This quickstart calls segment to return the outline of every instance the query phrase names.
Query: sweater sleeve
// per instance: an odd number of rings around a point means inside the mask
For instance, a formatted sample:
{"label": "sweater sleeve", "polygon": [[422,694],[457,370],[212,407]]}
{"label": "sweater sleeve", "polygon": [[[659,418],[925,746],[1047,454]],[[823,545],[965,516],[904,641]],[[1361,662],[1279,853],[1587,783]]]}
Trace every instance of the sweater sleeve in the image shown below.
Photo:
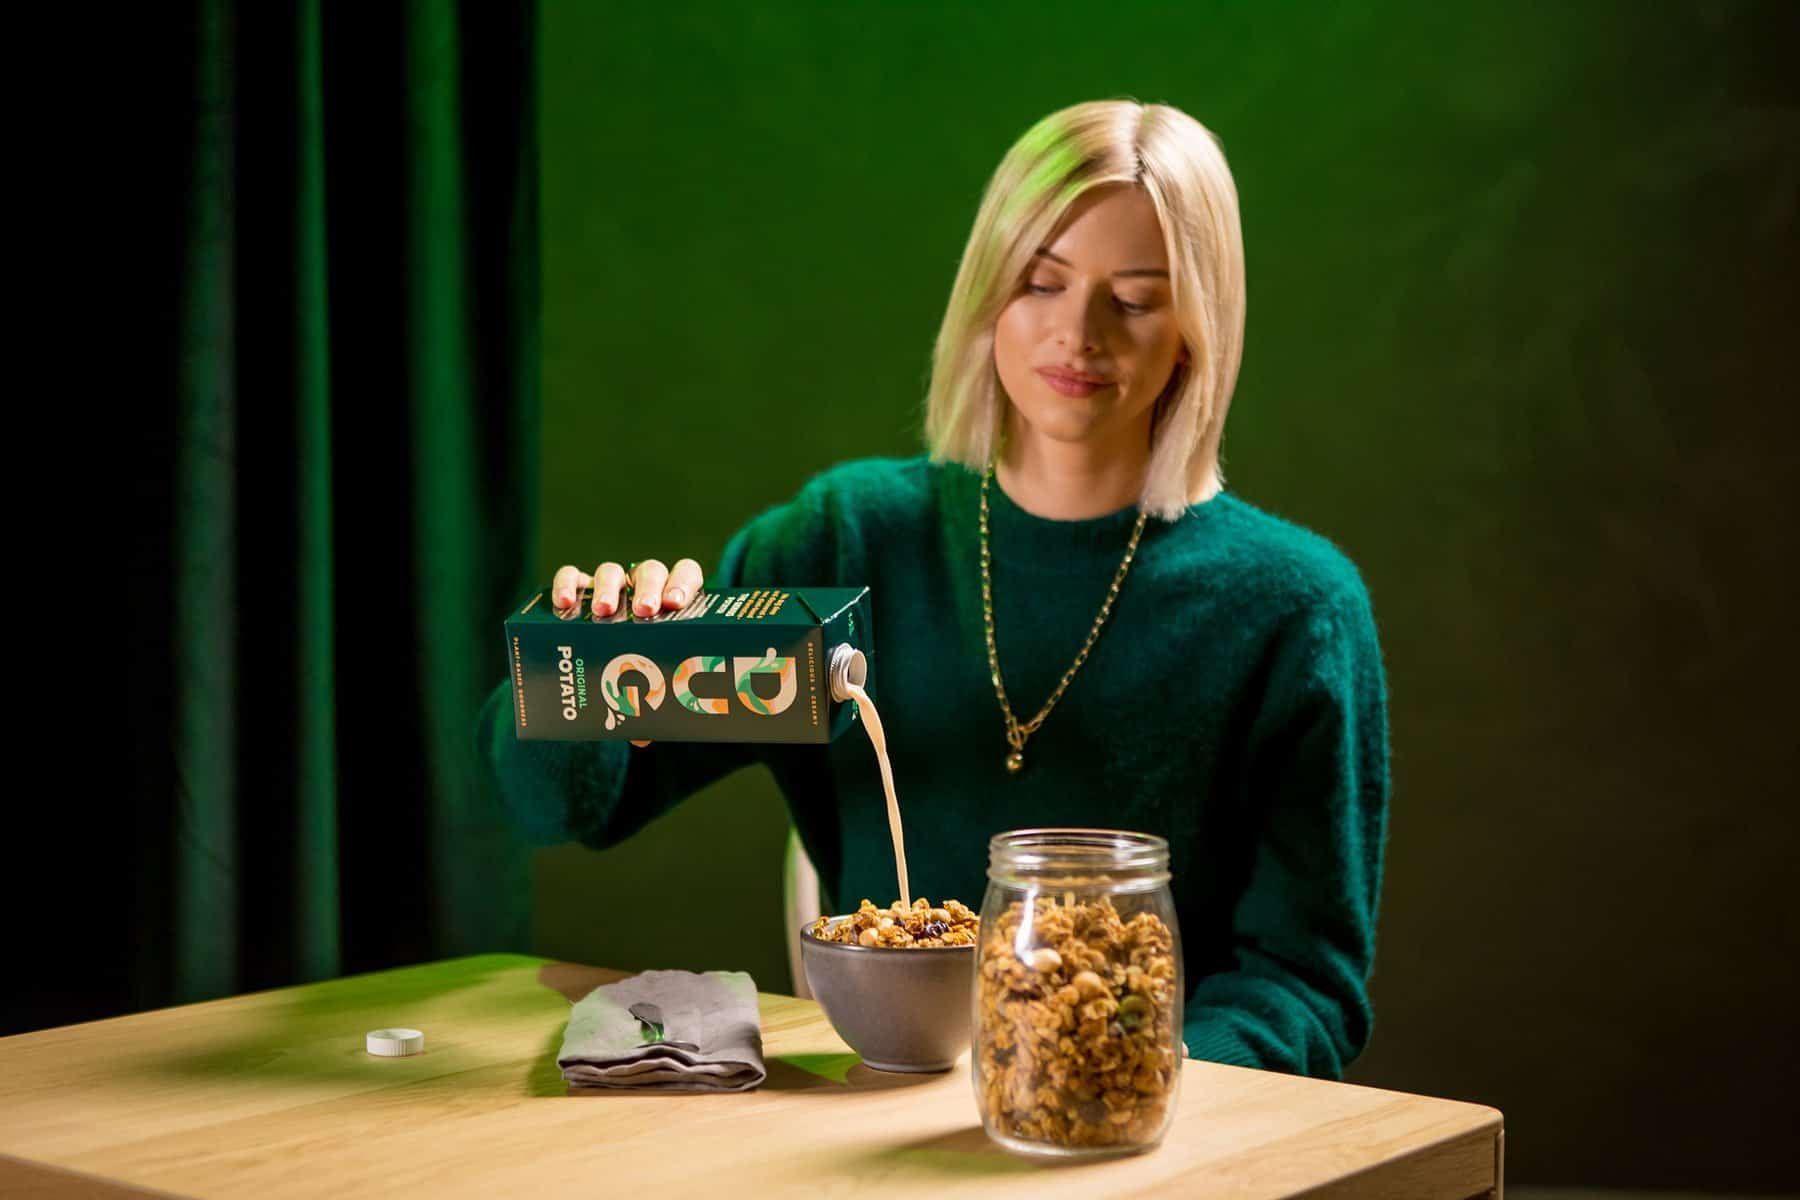
{"label": "sweater sleeve", "polygon": [[[519,739],[515,732],[510,674],[485,699],[476,720],[477,752],[507,818],[528,844],[541,847],[572,841],[603,850],[620,842],[707,785],[758,759],[759,747],[739,742],[658,742],[639,748],[624,740],[560,741]],[[733,534],[706,584],[721,587],[818,582],[792,573],[815,569],[810,559],[829,551],[829,531],[817,526],[823,510],[810,488],[792,501],[764,511]]]}
{"label": "sweater sleeve", "polygon": [[1335,1079],[1368,1044],[1373,1016],[1366,986],[1372,967],[1390,784],[1384,671],[1366,593],[1358,579],[1346,594],[1301,615],[1277,647],[1268,689],[1253,724],[1249,784],[1256,841],[1248,883],[1233,912],[1233,967],[1197,980],[1184,1010],[1184,1040],[1194,1058]]}

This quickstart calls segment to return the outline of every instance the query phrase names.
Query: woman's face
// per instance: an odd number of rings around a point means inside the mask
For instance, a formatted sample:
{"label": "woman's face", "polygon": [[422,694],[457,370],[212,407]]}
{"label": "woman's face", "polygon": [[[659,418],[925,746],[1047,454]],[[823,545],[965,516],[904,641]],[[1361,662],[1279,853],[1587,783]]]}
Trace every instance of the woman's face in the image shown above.
{"label": "woman's face", "polygon": [[[1148,425],[1149,411],[1168,382],[1176,363],[1187,358],[1172,307],[1167,256],[1157,215],[1146,190],[1118,183],[1084,193],[1031,263],[1017,291],[1000,314],[995,328],[995,361],[999,379],[1019,419],[1034,433],[1062,442],[1110,443]],[[1046,374],[1061,369],[1104,381],[1098,389],[1058,388]]]}

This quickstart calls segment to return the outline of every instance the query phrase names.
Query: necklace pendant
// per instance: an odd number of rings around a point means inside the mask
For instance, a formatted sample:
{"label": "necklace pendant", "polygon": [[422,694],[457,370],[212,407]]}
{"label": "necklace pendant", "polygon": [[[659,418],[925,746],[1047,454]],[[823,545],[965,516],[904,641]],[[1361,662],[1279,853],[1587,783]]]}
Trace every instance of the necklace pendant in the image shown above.
{"label": "necklace pendant", "polygon": [[1006,757],[1006,768],[1009,773],[1015,774],[1022,770],[1024,762],[1022,750],[1013,750]]}

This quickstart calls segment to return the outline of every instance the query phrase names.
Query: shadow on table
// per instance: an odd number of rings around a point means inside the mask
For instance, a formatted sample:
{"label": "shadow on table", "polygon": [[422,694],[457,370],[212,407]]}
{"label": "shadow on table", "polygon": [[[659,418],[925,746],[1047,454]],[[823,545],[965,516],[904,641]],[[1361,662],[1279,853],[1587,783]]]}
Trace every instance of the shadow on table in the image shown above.
{"label": "shadow on table", "polygon": [[809,1091],[856,1092],[889,1090],[928,1084],[938,1079],[940,1074],[888,1072],[869,1067],[855,1054],[836,1055],[787,1055],[769,1059],[764,1063],[768,1073],[763,1087],[773,1090],[805,1092]]}
{"label": "shadow on table", "polygon": [[[897,1073],[871,1069],[854,1053],[792,1054],[765,1058],[766,1078],[758,1090],[790,1092],[873,1092],[931,1083],[941,1078],[941,1073]],[[527,1081],[528,1094],[543,1097],[578,1096],[586,1098],[613,1095],[643,1096],[643,1090],[598,1088],[569,1090],[557,1061],[564,1033],[560,1025],[546,1040]],[[561,994],[572,1005],[597,987],[629,976],[634,972],[554,962],[539,968],[538,983]]]}
{"label": "shadow on table", "polygon": [[537,978],[538,984],[560,993],[571,1006],[584,998],[597,987],[630,977],[637,972],[560,962],[547,962],[538,971]]}
{"label": "shadow on table", "polygon": [[952,1132],[901,1143],[858,1155],[855,1162],[870,1168],[871,1176],[890,1181],[903,1178],[943,1179],[985,1176],[1013,1176],[1029,1174],[1046,1168],[1069,1169],[1092,1164],[1028,1158],[1010,1153],[991,1140],[979,1123]]}

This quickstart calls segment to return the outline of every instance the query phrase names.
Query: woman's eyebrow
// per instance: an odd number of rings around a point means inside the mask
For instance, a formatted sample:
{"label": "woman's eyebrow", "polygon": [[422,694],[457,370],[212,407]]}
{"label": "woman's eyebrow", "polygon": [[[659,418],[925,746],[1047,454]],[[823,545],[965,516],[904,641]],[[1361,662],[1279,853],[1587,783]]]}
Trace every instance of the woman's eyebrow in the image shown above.
{"label": "woman's eyebrow", "polygon": [[[1155,276],[1168,277],[1168,273],[1165,269],[1143,268],[1120,271],[1113,273],[1113,277],[1138,276]],[[1073,266],[1069,262],[1045,248],[1040,247],[1036,252],[1036,256],[1042,256],[1065,266]]]}

